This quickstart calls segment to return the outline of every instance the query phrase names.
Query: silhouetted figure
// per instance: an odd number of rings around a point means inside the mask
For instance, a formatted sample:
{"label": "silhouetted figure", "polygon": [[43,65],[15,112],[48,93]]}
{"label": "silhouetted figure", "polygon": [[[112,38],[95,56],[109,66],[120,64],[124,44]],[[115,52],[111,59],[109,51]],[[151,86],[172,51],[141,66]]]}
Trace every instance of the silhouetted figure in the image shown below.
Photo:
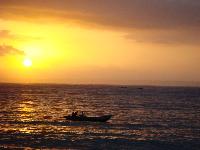
{"label": "silhouetted figure", "polygon": [[74,116],[77,116],[78,112],[77,110],[74,114]]}
{"label": "silhouetted figure", "polygon": [[77,116],[78,112],[76,111],[77,112],[72,112],[72,116],[75,117]]}

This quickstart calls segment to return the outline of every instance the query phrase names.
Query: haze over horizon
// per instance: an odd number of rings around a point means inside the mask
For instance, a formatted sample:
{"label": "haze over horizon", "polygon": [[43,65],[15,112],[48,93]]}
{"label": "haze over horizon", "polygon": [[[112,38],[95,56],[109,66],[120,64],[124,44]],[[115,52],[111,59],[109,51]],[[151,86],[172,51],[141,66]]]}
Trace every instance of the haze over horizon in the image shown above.
{"label": "haze over horizon", "polygon": [[148,84],[151,85],[187,85],[200,86],[200,1],[192,0],[91,0],[36,0],[32,1],[24,0],[0,0],[0,7],[0,82],[19,83],[45,83],[90,84],[117,84],[140,85]]}

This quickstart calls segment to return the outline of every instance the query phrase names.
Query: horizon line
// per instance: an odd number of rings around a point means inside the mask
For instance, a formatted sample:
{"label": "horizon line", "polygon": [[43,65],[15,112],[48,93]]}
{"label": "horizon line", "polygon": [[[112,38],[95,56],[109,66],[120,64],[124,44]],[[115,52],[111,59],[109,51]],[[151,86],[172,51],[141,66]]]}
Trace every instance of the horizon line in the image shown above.
{"label": "horizon line", "polygon": [[[93,86],[97,85],[102,86],[149,86],[158,87],[156,86],[163,87],[200,87],[200,81],[195,82],[185,81],[159,81],[160,83],[138,83],[132,84],[134,83],[129,84],[117,83],[71,83],[63,82],[65,83],[57,82],[8,82],[0,81],[0,84],[10,84],[27,85],[89,85]],[[175,84],[175,83],[179,83],[180,84]],[[157,82],[159,82],[158,81],[154,81]],[[152,82],[154,82],[153,80]]]}

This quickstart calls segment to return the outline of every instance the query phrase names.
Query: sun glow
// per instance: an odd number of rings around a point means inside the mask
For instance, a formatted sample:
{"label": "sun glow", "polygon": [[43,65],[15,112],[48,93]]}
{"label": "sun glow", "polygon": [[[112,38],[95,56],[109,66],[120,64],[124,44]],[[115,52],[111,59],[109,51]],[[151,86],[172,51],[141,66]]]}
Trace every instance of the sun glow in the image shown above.
{"label": "sun glow", "polygon": [[25,58],[23,62],[23,65],[26,67],[31,67],[32,66],[32,62],[29,58]]}

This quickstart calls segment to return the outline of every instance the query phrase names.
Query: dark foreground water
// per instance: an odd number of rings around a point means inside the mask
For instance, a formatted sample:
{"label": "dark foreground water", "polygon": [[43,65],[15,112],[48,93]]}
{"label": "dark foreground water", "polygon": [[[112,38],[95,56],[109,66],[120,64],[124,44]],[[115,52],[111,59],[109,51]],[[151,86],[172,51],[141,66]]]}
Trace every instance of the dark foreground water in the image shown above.
{"label": "dark foreground water", "polygon": [[[24,149],[28,148],[61,149],[114,149],[155,150],[200,150],[200,88],[168,87],[139,87],[133,86],[125,87],[115,86],[69,85],[32,85],[0,84],[0,149]],[[80,110],[91,116],[107,114],[112,114],[115,116],[107,123],[71,122],[65,121],[62,117],[74,110]]]}

